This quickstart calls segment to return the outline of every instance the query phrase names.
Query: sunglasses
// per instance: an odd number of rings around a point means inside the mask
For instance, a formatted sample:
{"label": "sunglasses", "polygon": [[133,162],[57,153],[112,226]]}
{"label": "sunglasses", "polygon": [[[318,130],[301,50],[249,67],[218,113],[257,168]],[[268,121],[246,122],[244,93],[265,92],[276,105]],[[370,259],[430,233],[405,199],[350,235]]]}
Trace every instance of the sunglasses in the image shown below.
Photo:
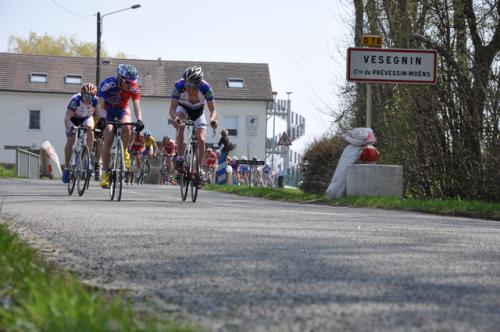
{"label": "sunglasses", "polygon": [[81,97],[84,102],[88,103],[92,101],[94,97],[93,94],[87,93],[82,93]]}

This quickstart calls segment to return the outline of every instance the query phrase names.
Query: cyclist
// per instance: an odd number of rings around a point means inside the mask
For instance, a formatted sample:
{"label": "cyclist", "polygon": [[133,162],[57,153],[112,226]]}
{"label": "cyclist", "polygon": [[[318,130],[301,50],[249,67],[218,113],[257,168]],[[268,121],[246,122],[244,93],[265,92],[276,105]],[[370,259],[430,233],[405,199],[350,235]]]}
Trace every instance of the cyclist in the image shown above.
{"label": "cyclist", "polygon": [[[142,120],[142,114],[140,102],[141,95],[139,87],[137,83],[138,73],[134,66],[127,64],[120,64],[117,68],[117,77],[109,77],[101,82],[99,90],[99,103],[100,117],[98,126],[101,130],[105,129],[104,138],[104,143],[101,154],[102,159],[105,170],[100,185],[104,188],[109,187],[109,174],[107,170],[109,164],[110,152],[114,137],[112,124],[106,125],[106,121],[118,121],[122,123],[131,122],[131,113],[128,104],[130,97],[133,102],[135,115],[137,120],[136,131],[140,132],[144,127]],[[122,129],[122,139],[124,148],[128,146],[131,136],[131,128],[125,125]],[[125,166],[130,168],[130,157],[128,151],[124,151]]]}
{"label": "cyclist", "polygon": [[164,156],[164,159],[165,165],[161,165],[161,167],[165,167],[169,175],[172,175],[172,164],[173,158],[176,154],[177,147],[175,141],[168,136],[164,136],[162,142],[160,142],[159,149]]}
{"label": "cyclist", "polygon": [[[248,164],[240,164],[238,168],[239,179],[239,183],[244,184],[248,184],[248,180],[250,172],[250,168]],[[243,161],[247,161],[247,160],[246,156],[242,156],[241,159]]]}
{"label": "cyclist", "polygon": [[218,161],[217,153],[210,148],[209,147],[206,151],[205,155],[204,160],[205,161],[203,166],[204,170],[208,175],[209,183],[213,183],[215,178],[215,174],[217,159]]}
{"label": "cyclist", "polygon": [[201,67],[195,66],[186,69],[183,74],[183,78],[177,81],[174,86],[171,99],[169,114],[177,131],[176,141],[178,149],[178,158],[176,158],[176,166],[178,170],[182,172],[183,168],[184,140],[184,133],[185,127],[181,125],[182,120],[188,118],[195,122],[198,132],[198,159],[203,166],[203,158],[205,153],[206,121],[204,114],[204,107],[206,102],[210,112],[210,125],[213,129],[217,129],[217,114],[215,102],[211,86],[207,82],[203,80],[203,72]]}
{"label": "cyclist", "polygon": [[158,149],[155,138],[151,134],[150,130],[144,130],[144,132],[135,133],[132,140],[131,145],[131,150],[137,153],[136,156],[137,166],[140,170],[142,162],[142,158],[148,156],[151,158],[155,158],[157,154]]}
{"label": "cyclist", "polygon": [[[72,153],[72,148],[74,144],[76,136],[76,131],[74,127],[82,125],[93,130],[94,126],[94,121],[93,117],[96,112],[96,107],[98,102],[97,93],[97,87],[91,83],[86,83],[82,85],[80,92],[72,96],[69,104],[67,108],[64,120],[65,127],[65,131],[67,138],[65,149],[65,167],[63,174],[62,181],[65,183],[69,182],[70,176],[69,164]],[[89,131],[87,134],[87,146],[90,152],[93,144],[94,136],[93,131]]]}

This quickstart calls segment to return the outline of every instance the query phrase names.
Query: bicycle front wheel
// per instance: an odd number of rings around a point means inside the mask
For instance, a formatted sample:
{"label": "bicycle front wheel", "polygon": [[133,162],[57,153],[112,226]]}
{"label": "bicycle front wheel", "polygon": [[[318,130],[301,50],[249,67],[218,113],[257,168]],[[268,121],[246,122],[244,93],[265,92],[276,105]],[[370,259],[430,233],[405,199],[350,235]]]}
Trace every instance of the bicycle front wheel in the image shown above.
{"label": "bicycle front wheel", "polygon": [[73,192],[75,187],[76,181],[75,172],[75,168],[73,165],[70,170],[71,174],[70,179],[68,183],[68,194],[71,195],[72,195]]}
{"label": "bicycle front wheel", "polygon": [[197,197],[198,193],[198,189],[201,181],[200,166],[198,160],[197,152],[198,151],[194,150],[191,156],[190,168],[191,182],[190,180],[191,194],[192,202],[196,202]]}
{"label": "bicycle front wheel", "polygon": [[179,173],[179,182],[181,190],[181,197],[183,201],[185,201],[187,197],[188,190],[190,181],[191,179],[191,175],[189,171],[190,169],[190,165],[192,152],[190,147],[187,148],[189,149],[187,154],[185,154],[184,167],[182,173]]}
{"label": "bicycle front wheel", "polygon": [[87,186],[88,182],[90,179],[90,171],[89,167],[90,163],[88,151],[86,147],[82,147],[80,158],[78,166],[77,177],[77,187],[79,196],[83,195]]}
{"label": "bicycle front wheel", "polygon": [[121,201],[122,193],[123,181],[123,177],[125,172],[124,168],[123,149],[121,142],[118,143],[120,143],[118,147],[116,162],[116,176],[117,196],[117,201]]}

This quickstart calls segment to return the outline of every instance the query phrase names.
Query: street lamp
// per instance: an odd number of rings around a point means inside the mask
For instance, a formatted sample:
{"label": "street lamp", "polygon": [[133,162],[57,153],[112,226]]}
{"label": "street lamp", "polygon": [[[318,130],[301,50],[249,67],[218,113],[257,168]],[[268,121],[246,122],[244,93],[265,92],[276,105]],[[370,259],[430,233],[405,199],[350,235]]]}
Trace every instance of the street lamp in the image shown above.
{"label": "street lamp", "polygon": [[140,6],[142,5],[138,4],[133,5],[133,6],[122,9],[104,14],[101,16],[100,12],[97,12],[97,28],[96,61],[96,85],[99,86],[100,82],[100,56],[101,42],[102,28],[101,30],[102,25],[102,21],[104,17],[105,16],[131,9],[136,9],[142,7]]}

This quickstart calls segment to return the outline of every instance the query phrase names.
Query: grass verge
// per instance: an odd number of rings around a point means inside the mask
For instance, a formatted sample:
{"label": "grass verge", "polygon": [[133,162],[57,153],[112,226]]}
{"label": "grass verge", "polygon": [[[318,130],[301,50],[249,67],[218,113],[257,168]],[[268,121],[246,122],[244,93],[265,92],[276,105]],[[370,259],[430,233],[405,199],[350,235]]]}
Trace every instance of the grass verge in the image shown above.
{"label": "grass verge", "polygon": [[336,206],[362,207],[377,208],[423,212],[444,215],[471,217],[500,220],[500,203],[454,199],[445,199],[441,200],[433,199],[400,198],[392,197],[344,197],[334,200],[328,199],[325,195],[311,194],[305,193],[298,189],[284,189],[238,186],[237,186],[208,185],[203,188],[214,191],[277,200],[304,203],[321,203]]}
{"label": "grass verge", "polygon": [[0,178],[3,177],[16,177],[16,173],[15,169],[11,168],[8,168],[3,165],[0,165]]}
{"label": "grass verge", "polygon": [[130,302],[118,296],[112,296],[102,291],[89,289],[82,284],[71,274],[59,271],[54,268],[43,263],[33,250],[27,246],[3,224],[0,225],[0,331],[49,331],[53,332],[64,331],[195,331],[192,327],[180,323],[161,320],[148,314],[135,312]]}

